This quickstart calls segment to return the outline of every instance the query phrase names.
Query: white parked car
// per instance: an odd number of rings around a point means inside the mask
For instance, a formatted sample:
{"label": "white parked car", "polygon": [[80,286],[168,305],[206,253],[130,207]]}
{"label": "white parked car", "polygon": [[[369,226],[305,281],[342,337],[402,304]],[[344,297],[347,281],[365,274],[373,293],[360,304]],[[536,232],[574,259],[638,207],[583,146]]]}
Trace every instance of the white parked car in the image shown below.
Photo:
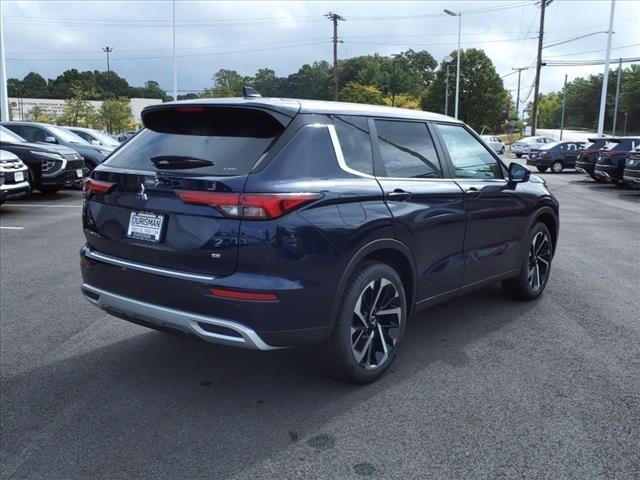
{"label": "white parked car", "polygon": [[109,135],[100,131],[82,127],[66,127],[68,130],[82,138],[86,141],[94,145],[100,146],[108,150],[112,151],[120,145],[118,141]]}
{"label": "white parked car", "polygon": [[511,151],[515,154],[517,158],[521,158],[524,155],[528,155],[530,149],[538,149],[546,144],[555,143],[556,140],[547,137],[537,136],[532,137],[526,137],[513,144]]}
{"label": "white parked car", "polygon": [[503,142],[499,138],[495,136],[483,135],[481,137],[486,144],[493,149],[496,153],[503,154],[505,151],[505,146]]}
{"label": "white parked car", "polygon": [[0,204],[4,203],[5,199],[21,194],[28,193],[30,189],[28,170],[20,158],[11,152],[4,150],[0,150]]}

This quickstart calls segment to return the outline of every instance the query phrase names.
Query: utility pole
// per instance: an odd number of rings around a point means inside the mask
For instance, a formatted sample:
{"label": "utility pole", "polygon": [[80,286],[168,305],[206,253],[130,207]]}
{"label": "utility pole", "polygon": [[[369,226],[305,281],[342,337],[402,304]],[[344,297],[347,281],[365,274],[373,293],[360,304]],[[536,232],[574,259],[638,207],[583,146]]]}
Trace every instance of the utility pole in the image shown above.
{"label": "utility pole", "polygon": [[531,119],[531,135],[534,136],[536,132],[537,117],[538,109],[538,99],[540,78],[540,74],[542,63],[542,54],[544,30],[544,23],[546,6],[547,6],[554,0],[541,0],[541,8],[538,45],[538,49],[536,65],[536,71],[534,87],[534,95]]}
{"label": "utility pole", "polygon": [[4,38],[4,34],[2,10],[2,2],[0,2],[0,120],[5,121],[10,120],[9,104],[8,100],[7,83],[7,76],[5,56]]}
{"label": "utility pole", "polygon": [[333,25],[333,56],[334,78],[334,100],[337,101],[338,99],[339,87],[339,78],[338,69],[337,54],[338,32],[338,22],[347,20],[338,14],[331,12],[325,15],[325,16],[332,21]]}
{"label": "utility pole", "polygon": [[518,84],[517,88],[516,107],[516,112],[517,120],[519,120],[519,107],[520,97],[521,77],[521,73],[523,70],[527,70],[530,68],[528,67],[521,67],[519,68],[512,68],[513,71],[517,71],[518,73]]}
{"label": "utility pole", "polygon": [[597,135],[599,136],[603,136],[607,89],[608,85],[609,67],[612,35],[613,31],[613,25],[615,5],[615,0],[611,0],[609,24],[605,59],[603,81],[602,86]]}
{"label": "utility pole", "polygon": [[445,86],[445,96],[444,115],[447,116],[448,114],[448,110],[449,78],[449,74],[450,62],[453,60],[451,56],[446,56],[442,61],[446,63]]}
{"label": "utility pole", "polygon": [[177,66],[176,43],[176,17],[175,12],[176,2],[177,1],[173,0],[172,18],[173,22],[173,81],[173,100],[177,101]]}
{"label": "utility pole", "polygon": [[613,122],[612,131],[612,135],[615,136],[616,132],[617,115],[618,111],[618,105],[620,86],[622,74],[622,58],[619,58],[619,62],[618,66],[616,90],[614,106]]}
{"label": "utility pole", "polygon": [[561,123],[560,136],[560,140],[564,139],[563,138],[564,120],[565,116],[566,100],[566,92],[567,78],[567,74],[565,74],[564,84],[563,89],[563,99],[562,106]]}
{"label": "utility pole", "polygon": [[113,50],[113,47],[105,46],[107,47],[102,47],[103,52],[105,52],[107,56],[107,98],[110,98],[111,94],[110,85],[110,54]]}

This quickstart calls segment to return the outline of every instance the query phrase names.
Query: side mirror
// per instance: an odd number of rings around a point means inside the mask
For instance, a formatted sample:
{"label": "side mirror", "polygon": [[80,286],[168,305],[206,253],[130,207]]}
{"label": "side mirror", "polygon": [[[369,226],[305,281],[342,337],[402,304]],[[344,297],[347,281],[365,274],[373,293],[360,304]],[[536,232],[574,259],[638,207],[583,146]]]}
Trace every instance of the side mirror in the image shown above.
{"label": "side mirror", "polygon": [[508,179],[510,183],[521,183],[526,182],[529,180],[531,172],[525,167],[518,163],[514,162],[509,165],[509,174]]}
{"label": "side mirror", "polygon": [[51,136],[46,136],[45,138],[45,142],[48,143],[58,143],[55,137]]}
{"label": "side mirror", "polygon": [[94,139],[95,140],[91,140],[91,144],[94,145],[99,146],[102,144],[99,141]]}

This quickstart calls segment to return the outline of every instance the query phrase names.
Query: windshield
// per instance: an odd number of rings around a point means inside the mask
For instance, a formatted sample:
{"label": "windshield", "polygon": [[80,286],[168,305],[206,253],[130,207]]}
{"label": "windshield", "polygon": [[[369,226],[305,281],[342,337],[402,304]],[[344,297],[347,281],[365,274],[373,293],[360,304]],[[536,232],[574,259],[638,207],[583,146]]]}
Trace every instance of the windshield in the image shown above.
{"label": "windshield", "polygon": [[92,130],[91,129],[90,134],[97,139],[104,145],[108,145],[116,147],[120,145],[120,143],[116,140],[107,134],[104,133],[96,130]]}
{"label": "windshield", "polygon": [[77,135],[69,131],[59,127],[52,125],[47,125],[46,128],[57,137],[64,142],[88,144],[86,141]]}
{"label": "windshield", "polygon": [[23,143],[27,141],[21,137],[8,129],[6,127],[0,126],[0,141],[10,143]]}

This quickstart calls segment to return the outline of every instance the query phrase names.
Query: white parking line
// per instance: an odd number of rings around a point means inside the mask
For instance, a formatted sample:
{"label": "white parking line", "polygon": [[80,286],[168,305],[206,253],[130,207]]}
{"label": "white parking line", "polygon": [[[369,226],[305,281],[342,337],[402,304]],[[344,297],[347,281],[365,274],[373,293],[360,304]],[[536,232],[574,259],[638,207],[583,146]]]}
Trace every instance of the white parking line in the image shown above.
{"label": "white parking line", "polygon": [[4,226],[0,226],[0,229],[15,230],[22,230],[25,228],[23,227]]}
{"label": "white parking line", "polygon": [[39,204],[19,204],[13,203],[7,206],[16,207],[37,207],[58,208],[82,208],[82,205],[61,205]]}

